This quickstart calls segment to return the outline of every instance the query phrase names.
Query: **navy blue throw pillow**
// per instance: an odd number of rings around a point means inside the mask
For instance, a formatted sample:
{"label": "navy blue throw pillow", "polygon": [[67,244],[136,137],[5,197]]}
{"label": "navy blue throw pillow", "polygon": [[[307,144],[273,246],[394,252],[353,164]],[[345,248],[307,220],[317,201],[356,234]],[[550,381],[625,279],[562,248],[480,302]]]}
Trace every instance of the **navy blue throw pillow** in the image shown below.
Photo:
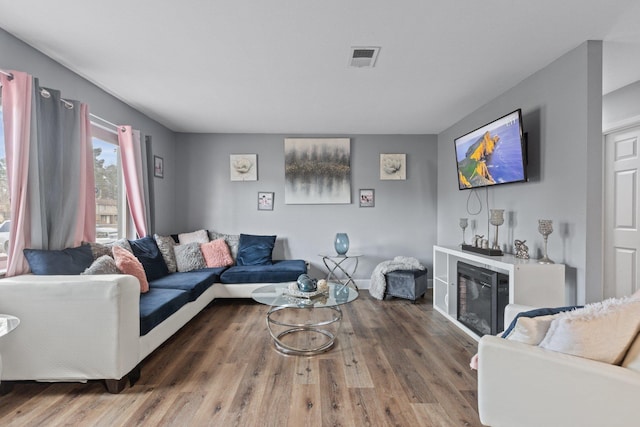
{"label": "navy blue throw pillow", "polygon": [[275,244],[276,236],[264,236],[240,234],[238,249],[236,260],[237,265],[243,266],[254,265],[272,265],[272,252]]}
{"label": "navy blue throw pillow", "polygon": [[138,239],[129,241],[135,257],[139,260],[143,267],[148,281],[152,281],[165,276],[169,274],[168,268],[154,238],[149,236]]}
{"label": "navy blue throw pillow", "polygon": [[567,306],[563,307],[547,308],[542,308],[534,309],[529,311],[518,313],[509,326],[504,332],[501,336],[501,338],[506,338],[513,329],[514,329],[517,322],[518,318],[524,317],[532,318],[541,316],[552,315],[562,312],[569,311],[575,309],[581,308],[584,306]]}
{"label": "navy blue throw pillow", "polygon": [[26,259],[33,274],[38,275],[79,275],[93,263],[93,254],[89,245],[81,245],[82,246],[60,250],[50,250],[24,249],[23,252]]}

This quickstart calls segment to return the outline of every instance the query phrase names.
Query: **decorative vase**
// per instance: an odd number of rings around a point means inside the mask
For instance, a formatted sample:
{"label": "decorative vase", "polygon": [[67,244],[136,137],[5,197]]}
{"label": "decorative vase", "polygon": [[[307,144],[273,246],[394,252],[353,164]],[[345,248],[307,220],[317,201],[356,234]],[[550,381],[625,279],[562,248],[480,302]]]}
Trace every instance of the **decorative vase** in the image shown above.
{"label": "decorative vase", "polygon": [[347,252],[349,248],[349,239],[347,234],[345,233],[338,233],[336,234],[335,243],[335,249],[338,255],[345,255]]}

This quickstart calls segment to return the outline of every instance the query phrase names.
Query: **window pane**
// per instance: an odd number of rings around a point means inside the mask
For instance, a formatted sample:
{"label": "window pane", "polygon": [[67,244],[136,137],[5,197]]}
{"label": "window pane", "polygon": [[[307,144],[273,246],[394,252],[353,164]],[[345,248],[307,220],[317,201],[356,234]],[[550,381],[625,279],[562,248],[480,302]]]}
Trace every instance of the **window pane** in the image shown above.
{"label": "window pane", "polygon": [[94,165],[96,193],[96,241],[100,243],[105,243],[117,240],[122,234],[120,220],[122,217],[120,210],[121,204],[120,178],[119,147],[112,143],[96,137],[92,138],[94,157]]}

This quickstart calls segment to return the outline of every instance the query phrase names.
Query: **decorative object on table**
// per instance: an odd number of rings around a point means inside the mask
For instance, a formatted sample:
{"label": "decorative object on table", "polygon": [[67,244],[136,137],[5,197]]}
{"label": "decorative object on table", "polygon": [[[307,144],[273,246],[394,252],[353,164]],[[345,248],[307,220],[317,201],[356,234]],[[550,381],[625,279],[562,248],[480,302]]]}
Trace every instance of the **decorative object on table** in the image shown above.
{"label": "decorative object on table", "polygon": [[467,244],[462,244],[461,247],[462,250],[481,254],[489,256],[503,256],[504,254],[501,249],[496,249],[490,248],[489,241],[488,239],[484,238],[484,235],[476,235],[471,245]]}
{"label": "decorative object on table", "polygon": [[375,190],[373,189],[360,189],[359,194],[359,206],[362,207],[374,207],[375,205]]}
{"label": "decorative object on table", "polygon": [[406,180],[406,154],[380,154],[380,180]]}
{"label": "decorative object on table", "polygon": [[347,252],[349,248],[349,239],[347,234],[345,233],[337,233],[335,238],[335,242],[334,243],[335,249],[338,255],[345,255]]}
{"label": "decorative object on table", "polygon": [[329,286],[328,281],[324,279],[321,279],[317,281],[317,290],[321,292],[326,292],[329,290]]}
{"label": "decorative object on table", "polygon": [[230,181],[257,181],[257,154],[232,154],[230,157]]}
{"label": "decorative object on table", "polygon": [[273,210],[274,193],[272,192],[258,192],[258,210]]}
{"label": "decorative object on table", "polygon": [[317,290],[317,280],[312,278],[308,274],[303,274],[298,277],[297,282],[297,286],[300,291],[307,292],[313,292]]}
{"label": "decorative object on table", "polygon": [[351,204],[350,138],[285,138],[284,142],[285,166],[285,204]]}
{"label": "decorative object on table", "polygon": [[484,235],[475,235],[473,245],[475,247],[481,247],[482,243],[482,239],[484,238]]}
{"label": "decorative object on table", "polygon": [[555,264],[548,256],[547,247],[547,243],[548,237],[553,231],[553,227],[552,220],[548,220],[538,219],[538,231],[543,235],[544,241],[544,254],[542,258],[537,263],[544,264]]}
{"label": "decorative object on table", "polygon": [[523,241],[521,240],[516,239],[514,243],[515,251],[516,251],[515,256],[516,258],[523,259],[529,259],[530,257],[528,251],[528,246],[526,246],[526,240]]}
{"label": "decorative object on table", "polygon": [[490,224],[496,226],[495,232],[494,239],[492,247],[493,250],[500,250],[500,247],[498,243],[498,227],[504,224],[504,209],[490,209]]}
{"label": "decorative object on table", "polygon": [[459,223],[459,224],[462,229],[463,238],[462,241],[461,245],[466,245],[465,236],[465,231],[468,226],[468,218],[460,218]]}
{"label": "decorative object on table", "polygon": [[164,176],[163,158],[159,156],[154,155],[154,177],[163,178]]}

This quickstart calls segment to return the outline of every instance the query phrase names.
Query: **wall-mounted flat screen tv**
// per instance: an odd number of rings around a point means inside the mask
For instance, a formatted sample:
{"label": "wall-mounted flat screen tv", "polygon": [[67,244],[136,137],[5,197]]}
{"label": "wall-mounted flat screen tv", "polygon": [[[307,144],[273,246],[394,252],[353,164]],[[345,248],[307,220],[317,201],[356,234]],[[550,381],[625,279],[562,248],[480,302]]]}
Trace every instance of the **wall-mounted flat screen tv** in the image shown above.
{"label": "wall-mounted flat screen tv", "polygon": [[470,189],[517,182],[527,181],[525,145],[523,135],[521,110],[519,109],[454,140],[458,176],[459,190]]}

